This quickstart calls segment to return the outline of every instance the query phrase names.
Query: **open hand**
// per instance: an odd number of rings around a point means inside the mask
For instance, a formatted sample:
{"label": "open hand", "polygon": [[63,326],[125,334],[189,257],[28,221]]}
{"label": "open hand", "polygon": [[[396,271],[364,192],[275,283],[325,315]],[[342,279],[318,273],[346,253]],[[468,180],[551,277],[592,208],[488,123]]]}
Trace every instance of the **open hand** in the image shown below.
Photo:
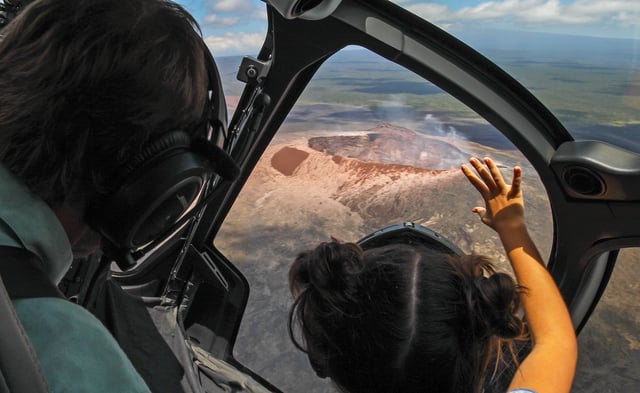
{"label": "open hand", "polygon": [[485,207],[475,207],[471,210],[480,216],[484,223],[499,233],[524,226],[524,202],[521,189],[522,169],[517,166],[513,168],[513,180],[511,185],[506,184],[499,170],[491,158],[484,158],[484,165],[479,159],[472,157],[469,161],[475,170],[475,172],[465,165],[461,165],[462,172],[481,195],[485,202]]}

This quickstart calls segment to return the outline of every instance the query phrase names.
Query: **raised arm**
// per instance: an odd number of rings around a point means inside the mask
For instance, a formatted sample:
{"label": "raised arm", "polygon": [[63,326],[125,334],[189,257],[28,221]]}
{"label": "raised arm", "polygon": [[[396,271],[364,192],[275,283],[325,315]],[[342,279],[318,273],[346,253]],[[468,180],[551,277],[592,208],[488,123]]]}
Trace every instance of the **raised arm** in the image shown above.
{"label": "raised arm", "polygon": [[524,217],[524,202],[521,188],[522,170],[518,167],[514,168],[512,185],[506,184],[498,168],[491,159],[485,157],[484,162],[472,157],[470,163],[476,171],[463,164],[462,172],[482,196],[485,202],[485,207],[476,207],[472,210],[479,215],[484,223],[494,229],[499,235],[514,271],[518,283],[526,289],[521,296],[533,345],[532,351],[520,365],[508,389],[524,388],[531,389],[539,393],[563,393],[570,392],[577,360],[577,344],[574,327],[563,299],[554,281],[543,263],[539,253],[526,228]]}

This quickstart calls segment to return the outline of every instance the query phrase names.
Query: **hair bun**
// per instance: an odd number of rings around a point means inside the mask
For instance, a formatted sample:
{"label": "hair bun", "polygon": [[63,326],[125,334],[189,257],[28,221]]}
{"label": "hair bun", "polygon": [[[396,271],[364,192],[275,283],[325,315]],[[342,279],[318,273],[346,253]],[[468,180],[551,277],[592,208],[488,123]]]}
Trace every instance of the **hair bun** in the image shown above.
{"label": "hair bun", "polygon": [[470,322],[470,327],[477,335],[493,335],[507,339],[520,336],[523,331],[523,322],[516,314],[520,307],[519,289],[514,279],[509,274],[496,272],[490,260],[486,257],[469,255],[458,258],[459,262],[454,264],[462,281],[462,286],[467,302],[467,307],[464,318]]}
{"label": "hair bun", "polygon": [[343,304],[356,301],[355,296],[360,286],[358,274],[362,270],[363,262],[362,251],[359,246],[354,243],[341,243],[333,241],[321,244],[314,249],[303,252],[299,254],[290,270],[290,280],[291,290],[294,296],[310,290],[316,291],[324,300],[341,309]]}
{"label": "hair bun", "polygon": [[482,311],[482,316],[485,325],[491,334],[506,339],[518,337],[523,331],[523,325],[522,321],[516,314],[519,308],[519,293],[518,288],[513,278],[507,274],[503,273],[494,273],[490,276],[476,279],[476,286],[479,296],[479,304]]}

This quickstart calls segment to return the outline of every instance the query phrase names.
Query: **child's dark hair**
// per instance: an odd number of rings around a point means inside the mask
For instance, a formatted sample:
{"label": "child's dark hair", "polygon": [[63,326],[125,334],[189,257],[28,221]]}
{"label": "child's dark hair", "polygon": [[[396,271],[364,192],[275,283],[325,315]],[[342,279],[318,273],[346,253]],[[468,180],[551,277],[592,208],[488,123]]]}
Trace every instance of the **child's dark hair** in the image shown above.
{"label": "child's dark hair", "polygon": [[502,343],[523,335],[523,324],[517,313],[519,306],[519,290],[512,277],[504,273],[497,273],[488,259],[480,256],[453,256],[423,247],[395,244],[363,251],[357,244],[330,242],[299,254],[290,270],[289,281],[295,300],[290,312],[289,333],[295,345],[306,353],[319,376],[331,378],[336,384],[350,393],[479,392],[491,359],[502,353]]}

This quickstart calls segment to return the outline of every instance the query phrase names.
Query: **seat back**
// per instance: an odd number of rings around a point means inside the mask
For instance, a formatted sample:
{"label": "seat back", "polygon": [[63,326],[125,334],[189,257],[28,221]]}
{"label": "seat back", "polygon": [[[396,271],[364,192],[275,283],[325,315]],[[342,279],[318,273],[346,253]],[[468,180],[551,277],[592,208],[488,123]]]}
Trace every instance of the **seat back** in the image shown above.
{"label": "seat back", "polygon": [[34,350],[18,318],[1,277],[0,278],[0,392],[19,392],[42,393],[49,392],[49,388],[43,373],[40,367]]}

